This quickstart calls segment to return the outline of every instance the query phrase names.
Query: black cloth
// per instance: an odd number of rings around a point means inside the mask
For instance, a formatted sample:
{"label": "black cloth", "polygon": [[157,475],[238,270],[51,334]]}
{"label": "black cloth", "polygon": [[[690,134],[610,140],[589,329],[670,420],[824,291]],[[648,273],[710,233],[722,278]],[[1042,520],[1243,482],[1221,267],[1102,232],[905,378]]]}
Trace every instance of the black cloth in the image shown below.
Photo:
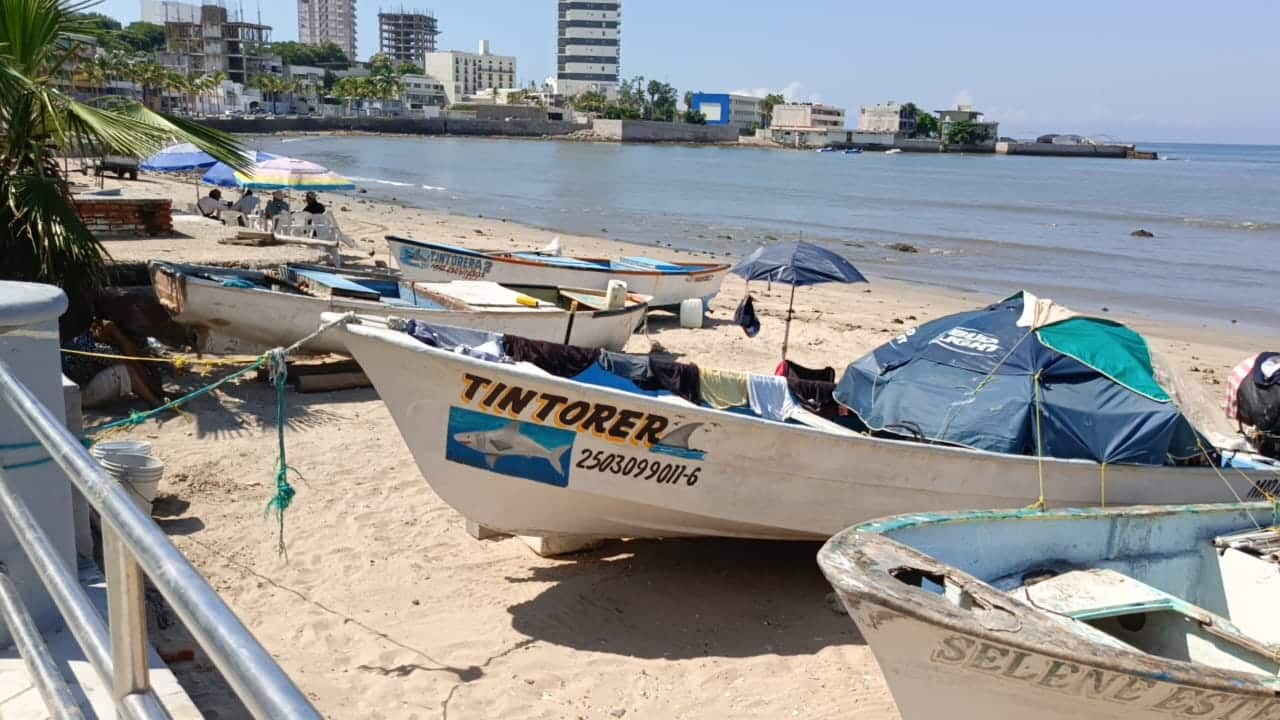
{"label": "black cloth", "polygon": [[787,380],[789,389],[798,402],[807,410],[827,419],[832,419],[838,416],[840,408],[834,397],[835,383],[815,380],[805,380],[788,376]]}
{"label": "black cloth", "polygon": [[1269,387],[1280,383],[1280,369],[1277,369],[1277,363],[1280,363],[1280,353],[1274,352],[1263,352],[1256,357],[1252,374],[1254,383],[1259,386]]}
{"label": "black cloth", "polygon": [[657,387],[643,389],[665,389],[693,403],[697,404],[701,403],[700,380],[699,368],[693,364],[660,359],[651,357],[649,363],[652,374]]}
{"label": "black cloth", "polygon": [[761,323],[754,310],[753,298],[748,294],[740,303],[736,309],[733,318],[734,322],[742,328],[747,337],[755,337],[759,332],[761,328]]}
{"label": "black cloth", "polygon": [[304,205],[303,210],[305,212],[318,215],[324,213],[326,209],[325,205],[314,200],[310,200]]}
{"label": "black cloth", "polygon": [[600,365],[606,370],[616,375],[629,379],[642,389],[651,390],[659,389],[654,379],[650,366],[650,358],[645,355],[637,355],[608,351],[602,351],[599,360]]}
{"label": "black cloth", "polygon": [[554,375],[561,377],[573,377],[584,371],[599,359],[601,353],[600,349],[591,349],[534,340],[512,335],[504,335],[503,342],[505,352],[514,362],[529,362]]}
{"label": "black cloth", "polygon": [[474,348],[490,342],[496,342],[499,348],[504,348],[504,337],[500,334],[466,328],[431,324],[416,320],[411,320],[407,323],[406,332],[420,341],[430,346],[450,350],[462,346]]}
{"label": "black cloth", "polygon": [[834,368],[828,367],[817,369],[808,368],[797,364],[792,361],[783,361],[785,365],[785,376],[790,380],[816,381],[826,383],[834,383],[836,379],[836,373]]}

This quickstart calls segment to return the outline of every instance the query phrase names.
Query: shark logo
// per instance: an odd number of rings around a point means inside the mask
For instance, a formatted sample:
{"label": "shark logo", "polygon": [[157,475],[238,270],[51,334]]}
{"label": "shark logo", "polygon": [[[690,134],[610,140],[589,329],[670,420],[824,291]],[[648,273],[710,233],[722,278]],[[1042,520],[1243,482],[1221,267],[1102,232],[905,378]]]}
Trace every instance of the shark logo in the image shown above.
{"label": "shark logo", "polygon": [[689,446],[690,439],[694,432],[706,424],[701,422],[693,422],[676,428],[663,435],[656,444],[651,447],[651,451],[689,459],[701,460],[705,455],[705,451],[693,448]]}
{"label": "shark logo", "polygon": [[572,450],[572,445],[555,448],[547,448],[519,431],[519,423],[511,423],[499,429],[489,431],[457,432],[452,438],[459,444],[483,454],[490,470],[495,469],[498,460],[503,457],[520,457],[546,460],[557,473],[561,473],[566,456]]}

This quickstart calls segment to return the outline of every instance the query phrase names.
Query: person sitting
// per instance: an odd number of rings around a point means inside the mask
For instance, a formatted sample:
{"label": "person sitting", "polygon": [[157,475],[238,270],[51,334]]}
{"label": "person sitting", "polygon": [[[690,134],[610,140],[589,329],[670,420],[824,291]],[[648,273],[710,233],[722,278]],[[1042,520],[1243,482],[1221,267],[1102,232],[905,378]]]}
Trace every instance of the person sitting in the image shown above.
{"label": "person sitting", "polygon": [[289,203],[285,200],[284,195],[281,191],[277,190],[272,193],[272,199],[266,204],[265,212],[268,218],[272,218],[281,213],[290,211]]}
{"label": "person sitting", "polygon": [[253,193],[252,189],[246,189],[238,200],[232,205],[232,209],[240,212],[246,215],[252,215],[258,207],[261,199]]}
{"label": "person sitting", "polygon": [[307,192],[305,196],[305,204],[302,211],[312,214],[320,215],[324,214],[326,209],[322,203],[318,202],[315,192]]}
{"label": "person sitting", "polygon": [[204,217],[212,219],[220,219],[220,214],[223,209],[227,208],[227,204],[221,199],[221,191],[216,188],[211,190],[207,196],[200,198],[197,204],[197,208]]}

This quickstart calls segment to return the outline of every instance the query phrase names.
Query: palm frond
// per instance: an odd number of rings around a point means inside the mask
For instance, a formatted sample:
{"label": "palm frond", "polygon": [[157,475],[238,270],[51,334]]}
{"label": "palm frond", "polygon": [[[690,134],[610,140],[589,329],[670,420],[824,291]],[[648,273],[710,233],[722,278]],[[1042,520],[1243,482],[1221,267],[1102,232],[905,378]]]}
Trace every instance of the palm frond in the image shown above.
{"label": "palm frond", "polygon": [[106,276],[103,262],[108,253],[79,217],[63,184],[57,176],[56,167],[50,172],[27,171],[0,177],[0,223],[8,232],[0,232],[0,256],[6,259],[0,266],[0,279],[35,280],[55,283],[69,292],[104,284]]}
{"label": "palm frond", "polygon": [[115,113],[128,117],[140,123],[157,129],[171,138],[192,143],[216,159],[239,171],[246,172],[252,168],[253,162],[245,152],[241,143],[230,135],[189,120],[154,112],[137,103],[133,103],[114,110]]}

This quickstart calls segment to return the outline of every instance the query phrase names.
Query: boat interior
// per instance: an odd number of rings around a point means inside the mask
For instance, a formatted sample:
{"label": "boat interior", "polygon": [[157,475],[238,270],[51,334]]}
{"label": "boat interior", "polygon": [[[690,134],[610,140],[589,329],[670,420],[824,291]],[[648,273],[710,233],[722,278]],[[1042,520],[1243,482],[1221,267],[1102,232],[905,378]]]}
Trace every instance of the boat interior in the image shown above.
{"label": "boat interior", "polygon": [[[1139,651],[1155,657],[1198,664],[1222,670],[1277,677],[1280,668],[1280,534],[1268,505],[1256,504],[1106,511],[1021,512],[1008,514],[970,513],[962,516],[929,515],[882,533],[984,582],[992,591],[1014,596],[1060,621],[1064,628],[1096,644]],[[893,578],[939,593],[959,608],[983,604],[970,586],[946,574],[912,572],[899,567]]]}
{"label": "boat interior", "polygon": [[[185,275],[239,289],[254,289],[326,299],[364,300],[393,308],[409,308],[424,310],[520,309],[533,312],[598,311],[609,309],[605,291],[544,286],[504,284],[483,281],[423,282],[404,282],[397,274],[368,271],[336,270],[332,267],[301,264],[284,264],[277,268],[262,271],[215,267],[180,265],[163,266]],[[628,294],[625,307],[634,307],[645,302],[644,296]]]}

